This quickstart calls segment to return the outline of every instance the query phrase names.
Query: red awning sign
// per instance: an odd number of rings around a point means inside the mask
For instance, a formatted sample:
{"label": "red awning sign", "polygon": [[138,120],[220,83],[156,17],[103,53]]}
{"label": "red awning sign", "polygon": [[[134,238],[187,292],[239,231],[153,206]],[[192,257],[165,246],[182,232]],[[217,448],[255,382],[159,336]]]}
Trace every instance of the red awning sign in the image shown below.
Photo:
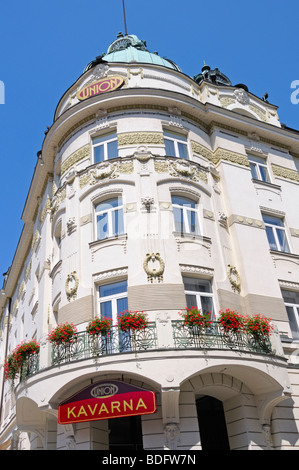
{"label": "red awning sign", "polygon": [[141,415],[154,413],[156,410],[156,401],[154,392],[143,389],[123,382],[113,381],[107,382],[100,382],[91,385],[80,391],[80,392],[59,405],[58,410],[58,420],[59,424],[64,424],[106,419],[129,416]]}

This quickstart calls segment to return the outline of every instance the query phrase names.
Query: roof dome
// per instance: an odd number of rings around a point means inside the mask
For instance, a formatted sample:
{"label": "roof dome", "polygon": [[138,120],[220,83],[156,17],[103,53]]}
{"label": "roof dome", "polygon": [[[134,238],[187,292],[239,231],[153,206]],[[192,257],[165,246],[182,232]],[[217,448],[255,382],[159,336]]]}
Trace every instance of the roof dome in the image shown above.
{"label": "roof dome", "polygon": [[135,35],[124,35],[119,33],[116,40],[109,45],[106,55],[105,53],[98,57],[87,66],[84,71],[85,72],[100,63],[143,63],[163,66],[174,70],[181,71],[179,67],[174,62],[169,59],[160,57],[157,52],[152,53],[147,50],[145,41],[141,40]]}

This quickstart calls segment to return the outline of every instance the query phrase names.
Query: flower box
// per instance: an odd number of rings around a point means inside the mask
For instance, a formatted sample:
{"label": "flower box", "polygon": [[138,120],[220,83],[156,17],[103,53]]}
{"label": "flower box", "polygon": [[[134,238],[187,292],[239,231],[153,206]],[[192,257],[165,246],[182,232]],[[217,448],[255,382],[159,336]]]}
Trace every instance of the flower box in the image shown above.
{"label": "flower box", "polygon": [[112,319],[104,317],[100,318],[99,319],[98,317],[93,320],[89,322],[88,326],[86,328],[87,333],[91,336],[97,336],[101,334],[102,336],[106,336],[108,334],[111,329],[112,325]]}
{"label": "flower box", "polygon": [[40,349],[40,345],[34,340],[27,342],[23,342],[15,348],[9,356],[8,356],[4,366],[5,378],[11,379],[13,381],[19,372],[21,368],[23,363],[31,356],[38,353]]}
{"label": "flower box", "polygon": [[126,310],[118,316],[118,328],[122,331],[132,331],[144,329],[146,327],[148,323],[147,314],[144,312],[134,311],[134,312]]}
{"label": "flower box", "polygon": [[76,341],[75,334],[76,336],[77,331],[76,327],[71,323],[66,323],[64,324],[60,324],[51,331],[48,335],[48,341],[57,345],[63,344],[66,345],[68,344]]}
{"label": "flower box", "polygon": [[201,313],[201,311],[195,307],[191,307],[184,310],[180,312],[181,317],[183,318],[184,324],[186,327],[192,328],[192,332],[201,331],[202,328],[206,328],[207,326],[211,324],[210,317],[211,317],[211,313],[209,312]]}
{"label": "flower box", "polygon": [[233,310],[227,309],[224,311],[220,311],[219,313],[218,322],[226,334],[227,333],[231,332],[235,333],[239,333],[244,331],[245,323],[244,316]]}
{"label": "flower box", "polygon": [[264,339],[269,337],[271,331],[272,331],[273,327],[271,324],[271,318],[269,318],[263,315],[258,314],[251,317],[250,316],[246,317],[245,324],[245,328],[247,333],[252,335],[255,339]]}

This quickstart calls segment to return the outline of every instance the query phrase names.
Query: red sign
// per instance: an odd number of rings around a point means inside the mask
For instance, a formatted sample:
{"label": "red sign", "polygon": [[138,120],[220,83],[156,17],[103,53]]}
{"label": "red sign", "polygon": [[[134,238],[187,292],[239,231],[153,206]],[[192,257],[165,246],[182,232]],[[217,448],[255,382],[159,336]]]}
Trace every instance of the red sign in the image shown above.
{"label": "red sign", "polygon": [[93,96],[112,91],[118,88],[122,85],[124,81],[122,77],[114,77],[104,78],[87,86],[80,90],[77,94],[77,98],[82,101]]}
{"label": "red sign", "polygon": [[123,382],[113,381],[101,382],[88,386],[72,397],[60,404],[58,408],[58,420],[59,424],[75,423],[80,422],[106,419],[129,416],[148,414],[156,412],[156,401],[154,392],[143,389]]}

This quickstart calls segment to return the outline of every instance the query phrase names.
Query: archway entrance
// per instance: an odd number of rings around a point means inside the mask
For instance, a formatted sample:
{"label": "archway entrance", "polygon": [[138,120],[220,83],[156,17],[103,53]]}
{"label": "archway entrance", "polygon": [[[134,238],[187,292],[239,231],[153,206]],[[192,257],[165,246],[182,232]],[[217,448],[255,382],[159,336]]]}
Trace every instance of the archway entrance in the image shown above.
{"label": "archway entrance", "polygon": [[143,450],[142,430],[141,421],[141,416],[132,416],[130,417],[116,418],[108,420],[109,432],[109,450],[124,450],[128,451],[133,450]]}
{"label": "archway entrance", "polygon": [[202,450],[230,450],[224,413],[222,402],[214,397],[208,396],[203,396],[196,400],[197,413],[198,417],[199,428],[201,439]]}

